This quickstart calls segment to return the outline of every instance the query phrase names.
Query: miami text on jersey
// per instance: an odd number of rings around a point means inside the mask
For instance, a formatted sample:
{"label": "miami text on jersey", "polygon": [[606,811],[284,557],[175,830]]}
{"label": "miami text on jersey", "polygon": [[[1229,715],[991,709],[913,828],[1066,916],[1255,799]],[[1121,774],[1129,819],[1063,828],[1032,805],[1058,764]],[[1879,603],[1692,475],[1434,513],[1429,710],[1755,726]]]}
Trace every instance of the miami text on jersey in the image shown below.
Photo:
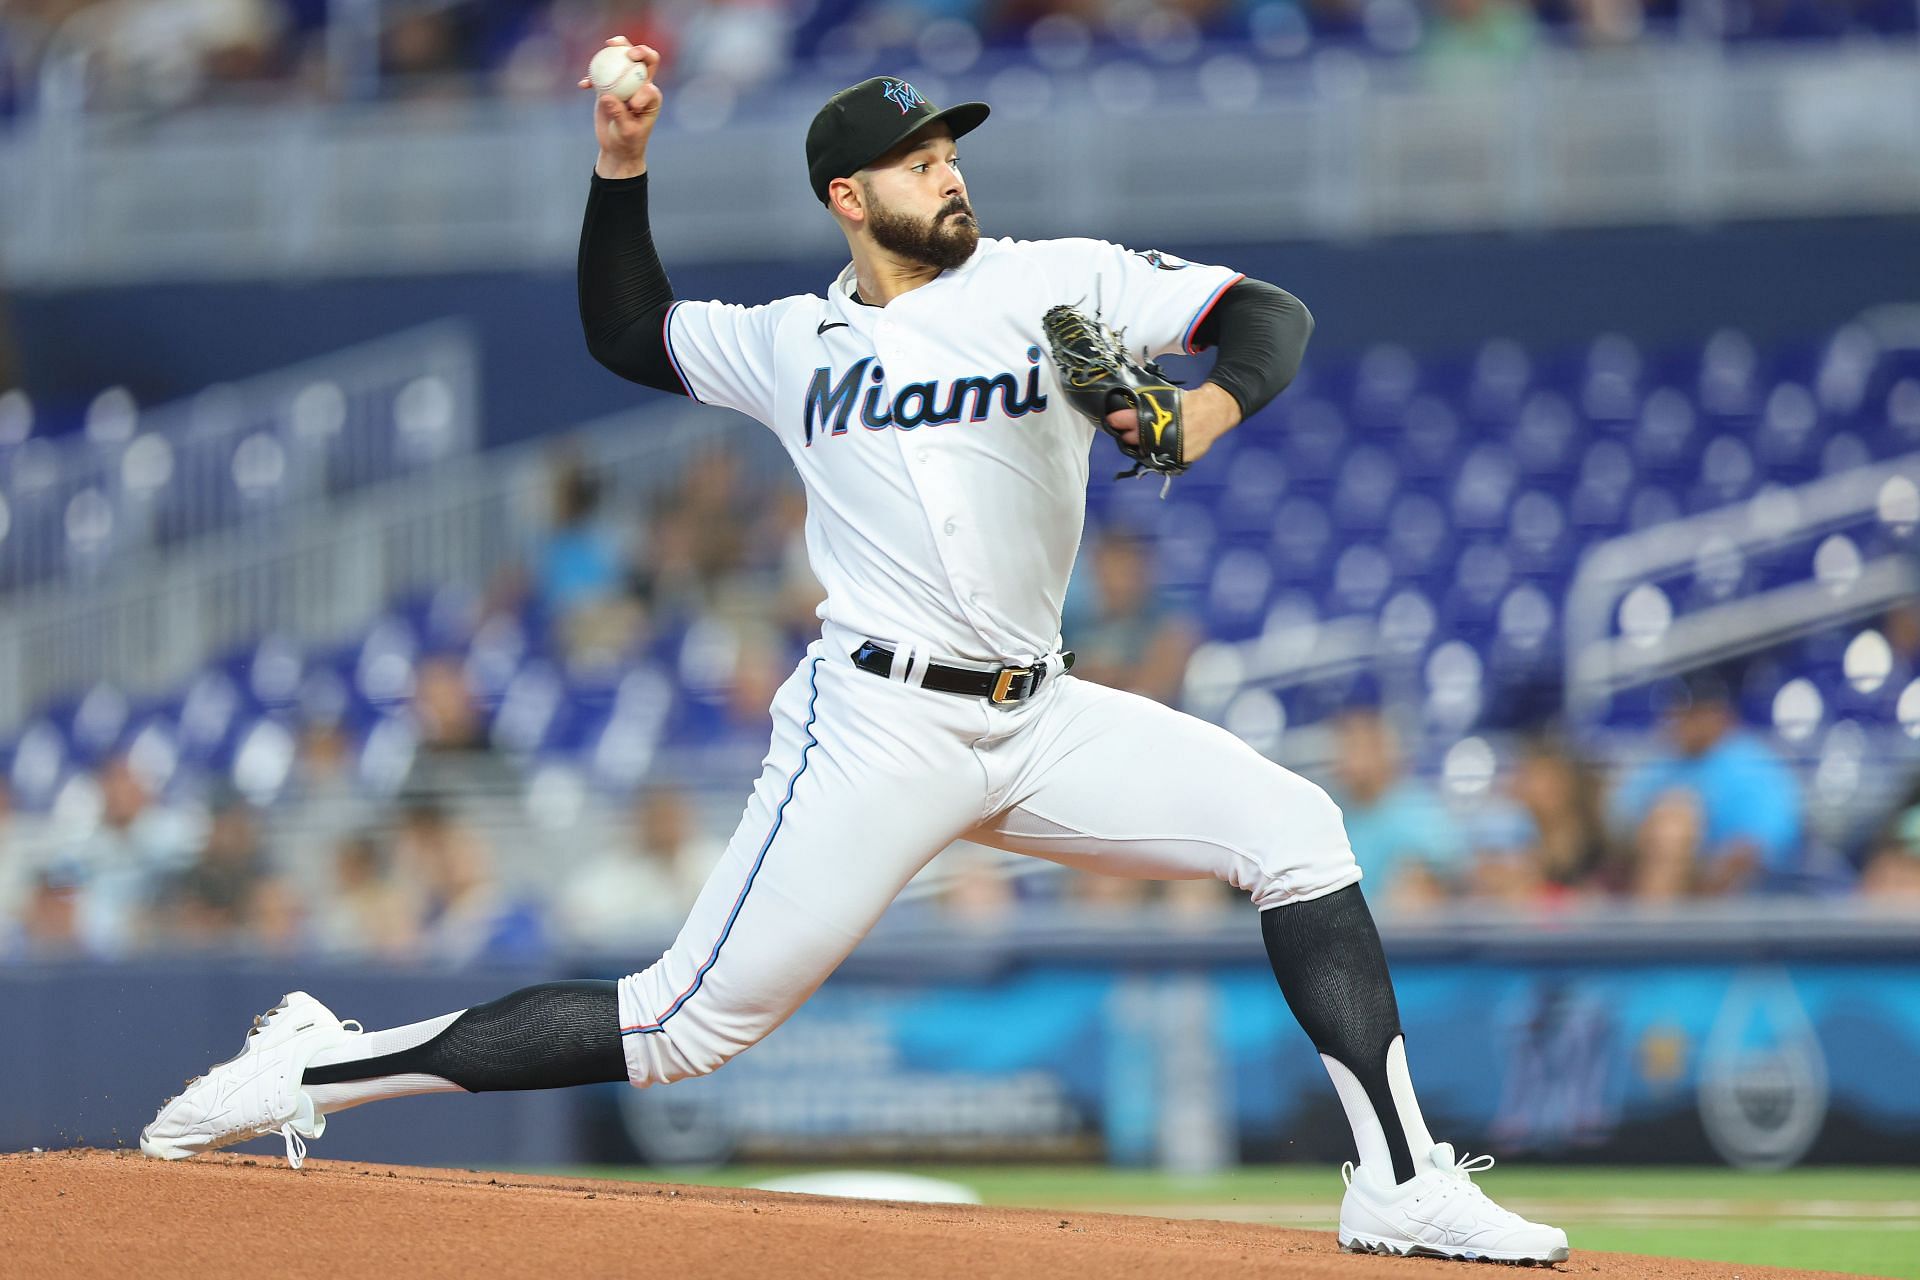
{"label": "miami text on jersey", "polygon": [[[904,430],[958,421],[964,417],[975,423],[988,418],[997,390],[1002,414],[1010,419],[1045,410],[1049,400],[1039,389],[1039,347],[1029,347],[1024,393],[1014,372],[959,377],[942,384],[931,381],[908,383],[884,404],[884,371],[871,355],[860,359],[835,382],[831,366],[816,368],[808,390],[804,412],[805,441],[810,446],[818,426],[825,435],[846,435],[856,400],[862,424],[872,431],[892,427]],[[861,383],[870,382],[862,396]]]}

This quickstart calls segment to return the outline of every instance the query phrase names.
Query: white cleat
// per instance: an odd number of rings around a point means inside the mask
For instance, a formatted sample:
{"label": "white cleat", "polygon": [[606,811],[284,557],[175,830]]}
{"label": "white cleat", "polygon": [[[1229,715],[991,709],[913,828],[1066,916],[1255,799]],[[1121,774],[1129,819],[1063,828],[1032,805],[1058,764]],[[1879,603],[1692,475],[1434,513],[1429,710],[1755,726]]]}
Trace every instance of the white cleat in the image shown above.
{"label": "white cleat", "polygon": [[1347,1188],[1341,1207],[1339,1238],[1342,1248],[1354,1252],[1530,1265],[1563,1262],[1570,1254],[1564,1231],[1528,1221],[1492,1202],[1469,1176],[1492,1167],[1492,1156],[1456,1160],[1451,1144],[1435,1144],[1419,1173],[1401,1186],[1367,1168],[1343,1167]]}
{"label": "white cleat", "polygon": [[299,1089],[304,1071],[318,1053],[363,1033],[358,1022],[343,1022],[309,994],[297,991],[286,995],[279,1005],[255,1019],[239,1054],[189,1081],[181,1094],[166,1101],[153,1121],[141,1133],[140,1148],[148,1156],[171,1160],[183,1159],[277,1132],[286,1139],[288,1164],[300,1169],[305,1156],[305,1139],[318,1138],[325,1129],[325,1117],[316,1111],[311,1097]]}

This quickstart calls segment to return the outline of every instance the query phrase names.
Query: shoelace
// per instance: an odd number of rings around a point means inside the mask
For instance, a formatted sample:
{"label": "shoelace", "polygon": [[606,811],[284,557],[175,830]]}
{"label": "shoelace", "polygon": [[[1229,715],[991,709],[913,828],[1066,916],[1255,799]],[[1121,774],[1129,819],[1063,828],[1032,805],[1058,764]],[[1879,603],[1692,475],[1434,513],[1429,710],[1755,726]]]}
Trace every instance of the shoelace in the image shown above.
{"label": "shoelace", "polygon": [[1488,1171],[1495,1165],[1495,1158],[1490,1155],[1471,1156],[1463,1154],[1448,1173],[1455,1185],[1476,1202],[1481,1213],[1490,1213],[1503,1222],[1524,1223],[1526,1219],[1490,1199],[1482,1188],[1472,1181],[1471,1174]]}
{"label": "shoelace", "polygon": [[[1456,1182],[1465,1184],[1485,1199],[1485,1193],[1471,1179],[1472,1174],[1488,1171],[1496,1164],[1495,1158],[1487,1153],[1478,1156],[1464,1155],[1455,1162],[1451,1169],[1441,1171],[1449,1174]],[[1351,1186],[1356,1166],[1349,1160],[1343,1163],[1341,1170],[1343,1185]]]}
{"label": "shoelace", "polygon": [[295,1128],[292,1122],[288,1121],[279,1128],[279,1134],[284,1138],[286,1145],[286,1158],[291,1169],[298,1170],[302,1168],[307,1150],[305,1141]]}
{"label": "shoelace", "polygon": [[1495,1158],[1487,1153],[1477,1156],[1463,1154],[1453,1167],[1453,1172],[1455,1176],[1470,1180],[1470,1175],[1490,1170],[1496,1163]]}
{"label": "shoelace", "polygon": [[[286,1147],[286,1158],[291,1169],[298,1170],[302,1168],[308,1149],[304,1138],[295,1127],[291,1118],[278,1129],[279,1135],[284,1139]],[[341,1027],[357,1034],[364,1033],[364,1027],[357,1019],[341,1020]]]}

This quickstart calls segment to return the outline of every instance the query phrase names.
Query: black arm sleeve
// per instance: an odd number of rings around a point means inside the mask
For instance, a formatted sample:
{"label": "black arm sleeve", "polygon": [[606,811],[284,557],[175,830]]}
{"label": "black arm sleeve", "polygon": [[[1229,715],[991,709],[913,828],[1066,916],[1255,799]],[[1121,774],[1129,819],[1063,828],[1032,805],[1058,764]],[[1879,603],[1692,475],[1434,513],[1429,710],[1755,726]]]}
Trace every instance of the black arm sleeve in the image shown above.
{"label": "black arm sleeve", "polygon": [[1194,334],[1196,346],[1214,346],[1219,350],[1216,362],[1207,379],[1228,391],[1239,404],[1245,417],[1250,417],[1283,391],[1297,374],[1314,321],[1304,303],[1284,290],[1262,281],[1245,278],[1226,290]]}
{"label": "black arm sleeve", "polygon": [[674,299],[673,289],[652,242],[647,205],[647,174],[630,179],[610,180],[593,175],[578,254],[577,283],[581,319],[588,349],[596,361],[618,375],[650,387],[683,395],[690,394],[674,368],[667,349],[664,331],[666,311]]}

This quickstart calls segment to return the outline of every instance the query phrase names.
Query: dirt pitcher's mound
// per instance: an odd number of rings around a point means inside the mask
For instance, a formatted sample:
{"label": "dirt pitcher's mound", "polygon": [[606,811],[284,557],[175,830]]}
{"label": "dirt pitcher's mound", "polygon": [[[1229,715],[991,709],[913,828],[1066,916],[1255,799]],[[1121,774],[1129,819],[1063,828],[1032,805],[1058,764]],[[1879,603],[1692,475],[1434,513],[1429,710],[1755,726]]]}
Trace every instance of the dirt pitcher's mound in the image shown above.
{"label": "dirt pitcher's mound", "polygon": [[[219,1156],[169,1165],[128,1152],[73,1151],[0,1156],[0,1275],[211,1280],[223,1276],[363,1278],[398,1276],[455,1280],[500,1275],[708,1278],[867,1277],[1043,1277],[1047,1280],[1248,1276],[1414,1279],[1493,1274],[1454,1263],[1361,1257],[1339,1253],[1333,1235],[1250,1225],[1112,1215],[842,1200],[773,1193],[317,1162],[296,1173],[274,1159]],[[1578,1252],[1560,1271],[1583,1277],[1711,1278],[1811,1275],[1755,1268]]]}

